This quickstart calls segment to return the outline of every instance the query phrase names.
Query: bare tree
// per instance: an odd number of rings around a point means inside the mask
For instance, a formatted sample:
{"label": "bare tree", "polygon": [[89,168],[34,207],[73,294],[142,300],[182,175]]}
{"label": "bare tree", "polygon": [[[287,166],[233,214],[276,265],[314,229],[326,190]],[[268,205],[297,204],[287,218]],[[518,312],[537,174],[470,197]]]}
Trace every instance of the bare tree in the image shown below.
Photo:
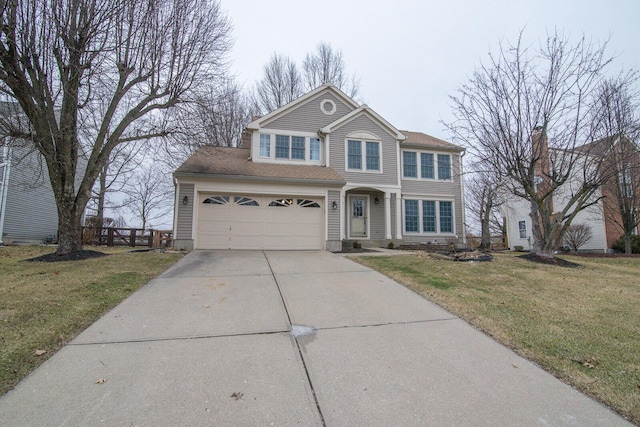
{"label": "bare tree", "polygon": [[[3,3],[0,39],[0,90],[19,103],[30,124],[29,131],[16,135],[32,142],[45,159],[58,210],[59,254],[82,249],[81,219],[95,181],[117,146],[168,134],[159,114],[186,99],[191,92],[226,72],[225,56],[230,48],[230,25],[216,0],[188,0],[177,2],[161,0],[14,0]],[[92,121],[99,124],[87,139],[79,137],[79,129],[92,129]],[[84,151],[87,157],[86,166],[82,170],[79,160]]]}
{"label": "bare tree", "polygon": [[501,171],[507,178],[505,182],[511,194],[529,203],[532,222],[533,252],[550,258],[561,244],[566,230],[579,212],[597,203],[599,198],[598,190],[603,178],[599,171],[600,158],[577,148],[592,139],[589,113],[595,88],[610,60],[605,57],[606,44],[596,45],[583,38],[573,45],[558,31],[548,36],[536,50],[524,45],[521,32],[516,44],[501,44],[497,55],[490,55],[488,63],[481,65],[452,98],[455,120],[447,125],[457,141],[468,146],[488,169]]}
{"label": "bare tree", "polygon": [[577,224],[573,224],[567,227],[564,237],[564,243],[570,247],[573,252],[578,252],[578,249],[589,241],[593,236],[591,227],[584,223],[579,223]]}
{"label": "bare tree", "polygon": [[608,178],[603,185],[603,206],[606,219],[617,226],[624,238],[626,254],[632,252],[632,237],[636,232],[640,223],[640,150],[638,143],[640,139],[640,95],[637,85],[639,76],[635,73],[631,72],[603,81],[597,92],[597,100],[593,123],[595,135],[601,137],[591,144],[594,152],[603,157],[602,173]]}
{"label": "bare tree", "polygon": [[122,191],[127,196],[123,204],[141,223],[141,228],[144,229],[151,226],[152,221],[165,217],[173,208],[173,190],[170,175],[164,174],[155,166],[151,164],[145,164],[128,180]]}
{"label": "bare tree", "polygon": [[255,91],[253,96],[255,109],[263,113],[267,113],[281,107],[299,97],[303,91],[303,86],[300,74],[295,62],[288,57],[274,53],[267,64],[263,67],[264,75],[261,80],[256,83]]}
{"label": "bare tree", "polygon": [[504,193],[502,189],[503,184],[499,175],[486,170],[480,169],[465,176],[465,202],[468,210],[479,222],[481,229],[481,239],[480,248],[486,250],[491,248],[491,234],[497,234],[504,235],[503,221],[499,214],[499,208],[504,202]]}
{"label": "bare tree", "polygon": [[346,70],[346,65],[343,59],[342,50],[335,51],[329,43],[322,42],[317,45],[315,52],[307,54],[303,63],[303,73],[305,88],[309,91],[327,83],[331,83],[353,98],[357,96],[359,92],[359,79],[354,75],[349,75]]}

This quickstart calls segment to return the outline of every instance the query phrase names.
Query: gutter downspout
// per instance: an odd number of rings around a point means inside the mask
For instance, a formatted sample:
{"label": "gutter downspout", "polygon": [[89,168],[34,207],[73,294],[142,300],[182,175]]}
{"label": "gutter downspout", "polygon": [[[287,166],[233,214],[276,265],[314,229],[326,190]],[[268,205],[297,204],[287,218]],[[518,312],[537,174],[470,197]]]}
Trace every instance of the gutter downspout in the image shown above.
{"label": "gutter downspout", "polygon": [[2,178],[0,181],[0,245],[3,244],[3,232],[6,208],[6,202],[8,190],[9,177],[10,171],[11,161],[11,149],[6,145],[4,145],[3,150],[3,156],[2,163],[0,163],[0,168],[3,168],[2,174]]}

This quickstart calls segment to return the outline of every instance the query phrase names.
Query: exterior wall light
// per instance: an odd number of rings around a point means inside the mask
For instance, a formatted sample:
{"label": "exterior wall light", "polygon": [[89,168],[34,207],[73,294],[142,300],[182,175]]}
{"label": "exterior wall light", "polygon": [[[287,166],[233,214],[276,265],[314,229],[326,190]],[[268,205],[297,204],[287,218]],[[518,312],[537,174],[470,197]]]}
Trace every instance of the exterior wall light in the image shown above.
{"label": "exterior wall light", "polygon": [[338,206],[337,202],[335,200],[334,202],[333,200],[332,205],[333,210],[337,210]]}
{"label": "exterior wall light", "polygon": [[186,194],[182,199],[182,203],[183,205],[187,205],[188,203],[188,197]]}
{"label": "exterior wall light", "polygon": [[375,196],[374,201],[374,202],[377,206],[380,202],[380,200],[378,196]]}

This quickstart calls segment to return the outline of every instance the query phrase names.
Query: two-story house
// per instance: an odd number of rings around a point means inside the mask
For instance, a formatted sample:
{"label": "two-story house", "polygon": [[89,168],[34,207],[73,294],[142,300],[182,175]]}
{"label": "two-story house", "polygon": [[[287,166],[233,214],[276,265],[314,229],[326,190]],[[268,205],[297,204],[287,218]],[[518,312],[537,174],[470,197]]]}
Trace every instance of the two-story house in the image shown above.
{"label": "two-story house", "polygon": [[175,171],[174,245],[178,248],[194,249],[315,249],[340,250],[344,240],[357,240],[364,246],[385,246],[390,242],[449,242],[464,243],[464,212],[461,162],[464,151],[461,147],[419,132],[400,131],[369,107],[359,104],[332,85],[323,85],[288,104],[250,123],[246,129],[246,141],[241,148],[202,147]]}

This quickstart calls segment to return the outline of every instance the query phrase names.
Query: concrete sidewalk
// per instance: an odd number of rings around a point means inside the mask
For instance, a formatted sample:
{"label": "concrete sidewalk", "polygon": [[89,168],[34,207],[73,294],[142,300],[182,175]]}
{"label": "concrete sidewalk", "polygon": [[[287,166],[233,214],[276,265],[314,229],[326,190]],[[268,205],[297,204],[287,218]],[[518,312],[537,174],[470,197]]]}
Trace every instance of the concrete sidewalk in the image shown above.
{"label": "concrete sidewalk", "polygon": [[112,310],[0,399],[0,426],[162,425],[381,425],[432,425],[437,426],[490,425],[629,426],[625,420],[443,310],[386,277],[343,257],[326,252],[263,252],[195,251]]}

